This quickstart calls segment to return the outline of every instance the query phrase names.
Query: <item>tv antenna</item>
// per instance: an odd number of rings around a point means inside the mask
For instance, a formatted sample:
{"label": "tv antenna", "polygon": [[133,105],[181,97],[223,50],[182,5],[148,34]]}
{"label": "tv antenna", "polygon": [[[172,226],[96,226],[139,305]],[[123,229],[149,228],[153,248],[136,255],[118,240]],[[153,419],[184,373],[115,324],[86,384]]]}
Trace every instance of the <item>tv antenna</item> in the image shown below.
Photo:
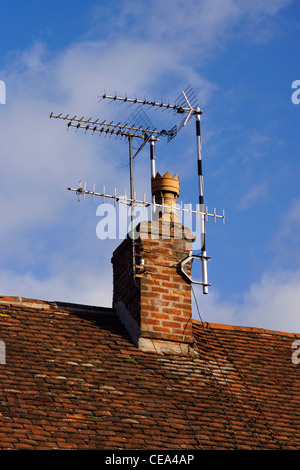
{"label": "tv antenna", "polygon": [[[208,220],[208,217],[213,217],[216,224],[217,219],[222,219],[225,224],[225,211],[221,214],[217,214],[215,207],[213,213],[209,213],[207,206],[205,211],[203,211],[198,207],[193,210],[191,204],[183,206],[182,201],[181,201],[180,205],[175,204],[171,206],[165,203],[164,198],[163,197],[161,203],[157,203],[154,196],[152,202],[147,202],[145,193],[142,200],[137,199],[134,192],[134,198],[128,197],[125,190],[125,195],[121,196],[117,196],[117,188],[114,189],[114,194],[107,194],[104,185],[102,192],[96,191],[95,184],[93,185],[93,189],[91,190],[86,189],[86,182],[83,186],[81,179],[77,188],[69,187],[66,189],[76,192],[79,201],[82,195],[84,200],[86,195],[92,195],[95,202],[95,197],[101,197],[104,204],[106,199],[113,202],[114,204],[118,203],[134,207],[152,208],[152,213],[157,215],[157,213],[162,215],[166,214],[170,217],[171,214],[180,212],[180,218],[177,220],[183,220],[184,214],[188,214],[191,217],[193,213],[200,221],[203,216]],[[206,281],[196,281],[183,270],[184,265],[191,260],[196,258],[203,259],[202,255],[190,255],[180,263],[180,267],[183,274],[193,283],[202,285],[204,289],[211,285]],[[134,262],[134,275],[136,271],[136,266]],[[210,258],[206,256],[206,260],[210,260]],[[133,231],[131,236],[134,237]],[[132,252],[135,256],[135,251]],[[133,225],[133,219],[131,223]],[[134,241],[133,243],[133,249],[134,247]]]}
{"label": "tv antenna", "polygon": [[[135,281],[136,271],[134,228],[134,206],[154,207],[154,213],[158,206],[162,214],[165,209],[170,210],[169,206],[165,205],[163,199],[161,204],[156,204],[155,198],[150,202],[142,201],[137,200],[134,192],[133,181],[133,160],[147,143],[150,143],[151,176],[155,178],[155,143],[162,137],[167,137],[169,143],[175,137],[182,127],[186,126],[193,114],[196,118],[197,156],[199,203],[197,210],[176,207],[175,209],[184,212],[194,213],[200,218],[201,248],[201,255],[191,255],[181,263],[182,273],[186,275],[183,267],[186,262],[193,258],[201,258],[202,266],[202,281],[195,281],[189,276],[190,282],[203,285],[203,293],[207,294],[209,285],[207,274],[207,262],[210,258],[206,255],[205,224],[205,218],[213,217],[215,221],[222,218],[225,223],[225,213],[217,216],[215,208],[213,214],[204,209],[204,195],[202,161],[202,145],[201,138],[200,117],[203,111],[199,108],[197,98],[192,88],[188,86],[173,104],[168,103],[140,99],[107,95],[105,91],[101,98],[115,101],[127,102],[140,105],[130,117],[129,121],[125,124],[90,119],[72,117],[68,114],[64,116],[51,113],[49,118],[68,120],[67,127],[72,127],[98,133],[127,139],[129,144],[130,188],[130,198],[117,196],[116,189],[114,195],[106,194],[104,186],[103,192],[95,192],[95,184],[92,191],[86,189],[86,182],[82,188],[82,181],[77,188],[66,188],[70,190],[75,191],[79,199],[87,194],[100,197],[112,200],[116,203],[123,203],[131,206],[131,230],[133,265],[133,276]],[[142,109],[145,105],[183,115],[183,119],[179,127],[175,126],[167,131],[163,129],[159,131],[152,124]],[[133,155],[133,139],[143,140]]]}
{"label": "tv antenna", "polygon": [[[131,233],[133,257],[133,262],[134,280],[135,278],[136,265],[135,258],[135,246],[133,233],[134,229],[134,209],[135,201],[133,177],[133,160],[149,141],[151,145],[150,158],[151,156],[151,174],[155,173],[155,165],[154,146],[155,142],[159,141],[159,137],[172,136],[174,129],[167,131],[164,129],[160,131],[149,126],[150,122],[147,122],[147,118],[143,110],[140,110],[138,115],[133,114],[131,117],[132,125],[111,122],[95,120],[91,118],[87,119],[83,117],[79,118],[76,115],[71,118],[69,114],[65,115],[54,115],[52,111],[49,117],[68,121],[67,128],[73,127],[77,130],[82,129],[93,133],[97,132],[106,136],[110,136],[115,135],[116,138],[124,138],[128,140],[129,144],[130,189],[131,221]],[[85,198],[86,190],[86,182],[84,188],[80,181],[79,188],[76,190],[79,201],[82,194]],[[133,139],[142,139],[143,142],[133,155]]]}
{"label": "tv antenna", "polygon": [[152,101],[145,98],[144,100],[136,98],[120,97],[115,94],[114,96],[107,95],[105,91],[100,100],[105,99],[110,99],[112,103],[114,101],[128,102],[134,104],[147,105],[149,108],[154,107],[159,108],[162,110],[168,110],[174,113],[183,115],[183,119],[178,129],[176,125],[171,134],[168,141],[172,140],[181,128],[186,126],[192,116],[194,115],[196,119],[197,156],[198,184],[198,194],[201,217],[201,250],[202,268],[203,290],[204,295],[208,293],[207,261],[208,259],[206,251],[205,221],[204,200],[203,170],[202,163],[202,152],[201,129],[200,117],[203,112],[199,107],[197,98],[193,89],[190,85],[179,95],[174,104],[156,101],[155,99]]}
{"label": "tv antenna", "polygon": [[[129,122],[124,124],[104,121],[92,120],[92,118],[86,119],[84,117],[78,118],[77,115],[72,117],[68,114],[63,116],[61,112],[58,116],[51,113],[49,117],[68,121],[67,128],[73,127],[77,130],[81,128],[85,130],[85,132],[90,131],[93,133],[98,132],[110,137],[114,134],[116,138],[127,138],[129,142],[129,151],[130,163],[134,159],[147,143],[150,142],[151,175],[155,177],[155,154],[154,147],[156,142],[159,141],[159,137],[168,137],[168,141],[174,137],[177,131],[176,126],[167,131],[163,129],[160,131],[155,128],[154,127],[142,109],[137,109],[129,118]],[[133,155],[132,139],[143,139],[143,141]]]}
{"label": "tv antenna", "polygon": [[[151,129],[155,129],[152,123],[144,111],[141,104],[136,109],[128,118],[128,122],[131,126],[141,128]],[[155,156],[155,148],[156,138],[151,133],[138,148],[133,157],[134,159],[138,153],[139,153],[148,141],[150,144],[150,151],[151,173],[151,177],[155,177],[156,173]],[[169,142],[176,136],[177,132],[177,126],[173,126],[169,131],[163,129],[160,131],[160,135],[167,136]]]}

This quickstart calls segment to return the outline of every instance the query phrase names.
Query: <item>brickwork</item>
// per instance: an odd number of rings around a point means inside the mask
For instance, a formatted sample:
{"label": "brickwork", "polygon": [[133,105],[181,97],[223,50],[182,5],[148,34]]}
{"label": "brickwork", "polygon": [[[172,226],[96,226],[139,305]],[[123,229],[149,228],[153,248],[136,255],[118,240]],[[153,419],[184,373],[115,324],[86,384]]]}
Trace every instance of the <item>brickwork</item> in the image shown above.
{"label": "brickwork", "polygon": [[[159,340],[173,341],[181,343],[193,343],[191,313],[191,287],[179,269],[179,263],[187,257],[192,248],[192,242],[194,238],[188,228],[176,223],[172,225],[156,221],[158,222],[145,222],[138,225],[137,230],[139,236],[135,244],[136,249],[137,271],[136,283],[133,278],[131,242],[129,238],[122,243],[114,253],[112,258],[114,278],[114,285],[113,306],[121,301],[140,327],[141,337]],[[144,264],[138,265],[143,258]]]}
{"label": "brickwork", "polygon": [[138,325],[140,325],[139,312],[140,299],[139,288],[139,283],[135,285],[133,277],[132,243],[129,237],[124,240],[114,252],[112,257],[113,271],[113,307],[119,302],[123,302],[126,308],[130,313]]}

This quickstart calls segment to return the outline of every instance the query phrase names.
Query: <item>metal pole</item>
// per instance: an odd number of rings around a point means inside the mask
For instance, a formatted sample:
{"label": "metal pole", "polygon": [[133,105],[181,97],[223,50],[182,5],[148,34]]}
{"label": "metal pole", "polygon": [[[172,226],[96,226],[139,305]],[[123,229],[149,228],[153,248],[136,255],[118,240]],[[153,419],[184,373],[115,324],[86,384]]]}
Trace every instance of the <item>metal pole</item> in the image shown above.
{"label": "metal pole", "polygon": [[[155,178],[156,174],[155,163],[155,143],[154,139],[151,138],[150,141],[150,153],[151,171],[151,178]],[[154,204],[154,199],[155,199],[154,195],[152,195],[152,201]],[[153,213],[155,213],[155,208],[154,211]]]}
{"label": "metal pole", "polygon": [[133,201],[134,197],[133,176],[133,164],[132,143],[132,138],[130,135],[129,140],[129,154],[130,176],[130,187],[131,209],[131,231],[132,247],[132,251],[133,273],[133,278],[135,282],[136,264],[135,249],[134,228],[134,203]]}
{"label": "metal pole", "polygon": [[150,143],[150,151],[151,169],[151,173],[152,177],[155,177],[155,140],[151,138]]}
{"label": "metal pole", "polygon": [[[200,211],[203,213],[205,212],[204,203],[204,191],[203,180],[202,157],[201,129],[200,122],[200,109],[198,109],[196,113],[196,127],[197,143],[198,165],[198,175],[199,195],[199,199]],[[207,266],[206,251],[205,228],[205,215],[201,214],[200,217],[201,243],[202,267],[203,292],[203,294],[208,294],[208,289]]]}

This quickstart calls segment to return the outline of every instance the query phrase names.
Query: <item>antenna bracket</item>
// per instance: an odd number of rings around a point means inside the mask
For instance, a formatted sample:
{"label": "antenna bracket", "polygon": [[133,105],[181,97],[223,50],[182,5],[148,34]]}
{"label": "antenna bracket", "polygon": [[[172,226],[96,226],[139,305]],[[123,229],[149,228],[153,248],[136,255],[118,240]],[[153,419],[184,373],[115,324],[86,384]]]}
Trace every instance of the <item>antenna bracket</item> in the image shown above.
{"label": "antenna bracket", "polygon": [[180,262],[179,266],[182,273],[187,279],[190,283],[197,284],[205,286],[211,286],[211,284],[209,283],[205,283],[201,281],[197,281],[193,279],[191,275],[187,274],[185,270],[183,269],[184,265],[193,260],[194,259],[200,259],[201,261],[206,260],[210,260],[211,258],[206,256],[200,255],[190,255]]}

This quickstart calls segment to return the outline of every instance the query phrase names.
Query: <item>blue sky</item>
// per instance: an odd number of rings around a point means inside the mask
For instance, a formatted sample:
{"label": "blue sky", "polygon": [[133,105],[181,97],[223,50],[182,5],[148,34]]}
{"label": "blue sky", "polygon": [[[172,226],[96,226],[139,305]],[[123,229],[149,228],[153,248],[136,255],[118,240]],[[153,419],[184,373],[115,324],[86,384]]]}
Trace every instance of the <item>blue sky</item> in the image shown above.
{"label": "blue sky", "polygon": [[[109,193],[116,187],[120,194],[129,189],[128,148],[127,143],[82,132],[67,131],[63,121],[49,119],[50,111],[123,122],[134,111],[133,107],[98,100],[104,92],[174,102],[189,83],[194,88],[203,112],[202,119],[204,188],[205,202],[209,209],[225,210],[226,224],[207,222],[207,253],[212,259],[207,266],[211,286],[207,297],[195,286],[202,319],[206,321],[264,328],[292,332],[300,332],[300,246],[298,233],[300,228],[299,154],[300,106],[292,103],[292,82],[300,79],[298,44],[300,37],[300,5],[296,0],[174,0],[90,2],[46,1],[0,2],[0,79],[6,83],[6,104],[0,104],[1,198],[0,294],[110,306],[112,295],[111,253],[120,240],[98,240],[96,233],[98,203],[88,198],[81,202],[65,187],[76,186],[80,178],[100,190],[104,184]],[[195,205],[198,201],[198,190],[195,124],[193,118],[171,143],[162,140],[156,144],[157,171],[177,173],[181,184],[180,200]],[[150,191],[149,150],[147,146],[133,162],[136,194]],[[149,109],[146,114],[156,127],[169,127],[179,123],[173,115]],[[199,266],[194,264],[194,278],[199,278]]]}

